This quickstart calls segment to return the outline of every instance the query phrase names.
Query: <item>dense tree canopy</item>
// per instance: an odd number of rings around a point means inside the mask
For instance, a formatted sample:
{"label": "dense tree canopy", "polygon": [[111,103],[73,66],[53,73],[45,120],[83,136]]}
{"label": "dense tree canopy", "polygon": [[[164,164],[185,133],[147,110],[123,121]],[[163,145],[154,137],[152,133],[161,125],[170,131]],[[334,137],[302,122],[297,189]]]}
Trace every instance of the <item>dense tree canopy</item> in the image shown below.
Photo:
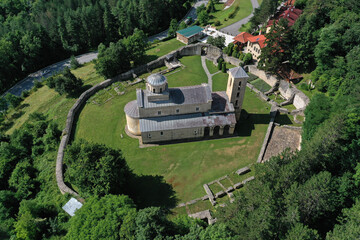
{"label": "dense tree canopy", "polygon": [[191,5],[185,0],[125,0],[119,1],[97,0],[92,1],[56,0],[21,1],[7,0],[0,3],[0,56],[0,92],[3,92],[27,74],[40,69],[45,66],[74,54],[96,49],[100,43],[108,44],[133,34],[135,29],[141,29],[147,34],[154,34],[166,29],[171,19],[181,19]]}
{"label": "dense tree canopy", "polygon": [[68,167],[65,176],[69,181],[79,188],[80,193],[84,196],[97,195],[102,196],[108,194],[118,194],[126,192],[126,183],[130,177],[130,171],[124,158],[120,150],[111,149],[103,145],[96,144],[92,144],[83,140],[81,141],[75,142],[68,147],[65,156],[65,162]]}

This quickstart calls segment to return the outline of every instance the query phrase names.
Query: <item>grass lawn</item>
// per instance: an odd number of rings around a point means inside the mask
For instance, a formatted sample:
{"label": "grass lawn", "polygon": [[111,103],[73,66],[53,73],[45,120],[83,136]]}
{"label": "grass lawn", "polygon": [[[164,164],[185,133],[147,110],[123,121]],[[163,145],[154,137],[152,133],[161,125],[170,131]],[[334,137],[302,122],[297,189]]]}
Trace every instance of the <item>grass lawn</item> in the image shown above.
{"label": "grass lawn", "polygon": [[308,85],[307,83],[311,78],[311,73],[307,73],[309,74],[302,74],[303,78],[302,80],[295,84],[297,88],[301,91],[310,99],[311,99],[314,94],[319,93],[320,93],[316,88],[314,89],[308,89]]}
{"label": "grass lawn", "polygon": [[[220,25],[215,27],[219,29],[225,27],[234,23],[250,15],[252,11],[252,5],[250,0],[235,0],[235,1],[229,9],[223,10],[224,9],[224,5],[223,3],[215,4],[216,12],[210,14],[210,19],[209,24],[214,25],[215,21],[220,21]],[[229,15],[236,10],[236,13],[234,17],[229,19]]]}
{"label": "grass lawn", "polygon": [[220,182],[226,189],[232,186],[233,186],[229,180],[228,178],[221,180]]}
{"label": "grass lawn", "polygon": [[172,51],[177,49],[183,46],[185,46],[185,44],[173,38],[174,39],[166,40],[168,41],[163,41],[156,43],[152,44],[146,52],[148,60],[147,58],[148,63],[149,62],[169,53]]}
{"label": "grass lawn", "polygon": [[216,183],[214,183],[210,185],[209,186],[209,187],[214,195],[219,192],[221,191],[225,191],[224,190],[219,184],[215,182]]}
{"label": "grass lawn", "polygon": [[165,75],[167,78],[169,87],[175,87],[195,85],[199,85],[202,83],[207,83],[207,77],[201,63],[201,57],[196,55],[194,56],[181,57],[180,61],[184,66],[185,64],[185,68],[180,68],[176,70]]}
{"label": "grass lawn", "polygon": [[138,141],[127,136],[124,130],[126,122],[123,110],[124,106],[130,101],[136,99],[134,88],[144,87],[143,83],[129,88],[124,95],[116,97],[100,106],[91,103],[86,105],[80,115],[76,130],[75,139],[83,138],[89,141],[106,144],[111,147],[122,149],[124,155],[129,165],[137,174],[152,175],[160,175],[164,177],[166,181],[172,185],[177,194],[178,199],[182,202],[190,200],[205,195],[202,185],[231,172],[255,162],[261,146],[267,127],[269,119],[269,106],[257,98],[256,95],[248,91],[245,97],[244,108],[248,113],[251,113],[247,119],[240,122],[236,130],[239,136],[231,138],[227,138],[204,141],[199,141],[165,145],[140,149]]}
{"label": "grass lawn", "polygon": [[217,66],[214,65],[213,62],[207,59],[204,61],[206,61],[206,65],[211,75],[212,74],[213,74],[221,70],[218,70]]}
{"label": "grass lawn", "polygon": [[271,86],[266,83],[266,82],[259,78],[255,80],[250,83],[255,86],[255,89],[256,87],[259,91],[264,92],[265,92],[271,89]]}
{"label": "grass lawn", "polygon": [[[21,127],[28,119],[30,114],[36,112],[47,114],[49,118],[54,119],[59,125],[60,129],[63,129],[65,126],[65,121],[69,110],[75,102],[77,100],[74,98],[70,98],[65,95],[59,95],[55,90],[51,89],[46,86],[43,86],[26,98],[22,103],[20,107],[15,110],[11,110],[8,114],[9,116],[16,115],[20,116],[14,120],[14,124],[6,132],[6,134],[11,134],[15,130]],[[84,66],[78,69],[72,71],[76,76],[81,78],[84,82],[84,86],[87,87],[92,86],[104,80],[105,79],[96,74],[95,68],[93,63],[89,63]]]}

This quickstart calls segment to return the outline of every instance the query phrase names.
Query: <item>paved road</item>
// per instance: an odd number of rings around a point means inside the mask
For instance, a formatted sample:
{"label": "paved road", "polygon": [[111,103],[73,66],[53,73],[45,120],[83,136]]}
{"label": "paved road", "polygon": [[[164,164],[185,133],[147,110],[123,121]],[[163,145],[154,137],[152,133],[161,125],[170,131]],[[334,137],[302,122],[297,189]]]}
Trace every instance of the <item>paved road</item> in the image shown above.
{"label": "paved road", "polygon": [[[17,96],[21,95],[22,91],[26,90],[30,90],[33,86],[35,81],[40,81],[45,78],[49,77],[64,69],[66,67],[70,66],[70,59],[67,59],[49,66],[42,69],[36,72],[31,74],[20,82],[7,91],[4,95],[8,93],[11,93]],[[92,53],[88,53],[81,55],[77,56],[76,58],[81,64],[89,62],[97,58],[98,53],[96,52],[90,52]]]}
{"label": "paved road", "polygon": [[254,10],[259,7],[259,4],[257,0],[251,0],[252,5],[253,9],[253,11],[250,15],[243,19],[233,24],[228,26],[221,29],[219,30],[222,32],[227,33],[234,36],[238,35],[240,32],[239,33],[239,28],[244,24],[248,23],[250,19],[253,15]]}
{"label": "paved road", "polygon": [[[198,19],[197,18],[196,12],[196,8],[202,5],[203,4],[206,6],[209,0],[198,0],[194,5],[188,12],[185,16],[179,23],[184,20],[188,17],[190,17],[194,20]],[[153,42],[155,40],[161,40],[167,37],[168,33],[168,29],[162,32],[152,36],[148,38],[150,42]]]}

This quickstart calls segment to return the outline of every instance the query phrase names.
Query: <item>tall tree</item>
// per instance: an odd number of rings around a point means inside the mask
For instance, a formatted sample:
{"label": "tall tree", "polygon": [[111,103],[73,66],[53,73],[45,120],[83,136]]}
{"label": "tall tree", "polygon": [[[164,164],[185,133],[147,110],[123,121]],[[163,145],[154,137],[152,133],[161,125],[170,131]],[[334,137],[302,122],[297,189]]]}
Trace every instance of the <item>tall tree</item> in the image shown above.
{"label": "tall tree", "polygon": [[117,31],[118,28],[115,17],[114,16],[111,11],[108,1],[105,1],[104,6],[104,13],[103,17],[104,23],[104,27],[106,38],[105,43],[108,44],[111,42],[116,42],[118,39],[119,35]]}
{"label": "tall tree", "polygon": [[266,71],[276,74],[283,63],[284,62],[289,59],[289,49],[290,45],[289,36],[290,34],[287,20],[282,18],[278,23],[273,25],[269,33],[265,34],[266,39],[265,42],[265,46],[261,50],[260,58],[258,66]]}
{"label": "tall tree", "polygon": [[169,29],[168,32],[168,36],[170,37],[174,37],[176,36],[176,32],[178,29],[178,23],[176,19],[172,19],[170,23]]}

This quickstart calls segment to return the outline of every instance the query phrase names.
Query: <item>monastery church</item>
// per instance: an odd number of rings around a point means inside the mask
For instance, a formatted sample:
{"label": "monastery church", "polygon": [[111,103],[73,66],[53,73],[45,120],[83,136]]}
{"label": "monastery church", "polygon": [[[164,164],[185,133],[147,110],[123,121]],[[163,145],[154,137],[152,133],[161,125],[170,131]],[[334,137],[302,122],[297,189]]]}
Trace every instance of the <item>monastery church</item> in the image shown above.
{"label": "monastery church", "polygon": [[128,103],[124,109],[127,121],[126,130],[130,135],[141,136],[142,143],[146,143],[161,142],[184,139],[200,138],[213,136],[230,135],[234,133],[236,123],[239,119],[246,88],[248,76],[242,67],[236,67],[229,70],[229,74],[226,92],[222,91],[216,92],[212,92],[211,87],[207,84],[183,87],[169,88],[166,77],[160,74],[153,74],[148,77],[146,81],[146,90],[140,89],[136,90],[137,99]]}

